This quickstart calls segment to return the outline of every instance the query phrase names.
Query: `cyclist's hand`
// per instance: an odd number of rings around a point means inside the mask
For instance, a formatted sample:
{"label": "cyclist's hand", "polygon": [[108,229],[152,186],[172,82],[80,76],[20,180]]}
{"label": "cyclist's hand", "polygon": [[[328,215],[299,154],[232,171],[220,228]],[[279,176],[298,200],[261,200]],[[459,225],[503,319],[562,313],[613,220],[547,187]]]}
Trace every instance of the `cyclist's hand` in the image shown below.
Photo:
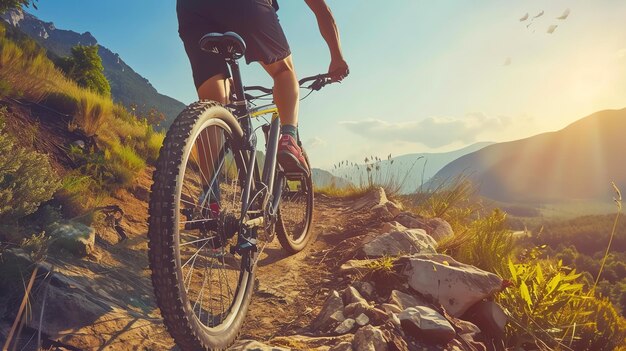
{"label": "cyclist's hand", "polygon": [[333,59],[330,64],[328,73],[333,81],[340,81],[347,77],[349,73],[349,68],[347,63],[342,59]]}

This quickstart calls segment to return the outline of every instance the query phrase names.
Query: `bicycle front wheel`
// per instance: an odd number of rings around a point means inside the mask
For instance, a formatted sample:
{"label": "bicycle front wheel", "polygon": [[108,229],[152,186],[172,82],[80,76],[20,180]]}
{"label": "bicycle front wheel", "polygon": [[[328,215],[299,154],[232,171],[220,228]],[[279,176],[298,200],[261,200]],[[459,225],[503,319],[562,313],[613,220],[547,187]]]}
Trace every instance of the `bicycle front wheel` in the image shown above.
{"label": "bicycle front wheel", "polygon": [[241,203],[243,184],[246,178],[246,151],[237,151],[242,139],[241,128],[230,112],[219,104],[202,100],[187,107],[177,118],[168,132],[158,160],[151,191],[149,227],[149,255],[154,290],[166,327],[182,350],[204,350],[225,349],[234,342],[244,321],[253,288],[254,277],[250,267],[251,254],[232,253],[237,243],[242,208]]}

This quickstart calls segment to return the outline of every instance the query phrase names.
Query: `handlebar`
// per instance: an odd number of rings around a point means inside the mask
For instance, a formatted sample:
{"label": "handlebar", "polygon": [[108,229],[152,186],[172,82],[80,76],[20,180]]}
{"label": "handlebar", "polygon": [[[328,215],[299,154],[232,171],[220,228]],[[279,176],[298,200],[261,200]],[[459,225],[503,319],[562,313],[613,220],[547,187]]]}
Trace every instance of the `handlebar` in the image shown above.
{"label": "handlebar", "polygon": [[[329,84],[334,82],[328,74],[321,74],[313,76],[307,77],[299,80],[299,87],[317,91]],[[263,93],[269,94],[273,94],[273,89],[260,86],[246,86],[243,91],[259,91]],[[304,86],[307,82],[312,82],[309,86]]]}

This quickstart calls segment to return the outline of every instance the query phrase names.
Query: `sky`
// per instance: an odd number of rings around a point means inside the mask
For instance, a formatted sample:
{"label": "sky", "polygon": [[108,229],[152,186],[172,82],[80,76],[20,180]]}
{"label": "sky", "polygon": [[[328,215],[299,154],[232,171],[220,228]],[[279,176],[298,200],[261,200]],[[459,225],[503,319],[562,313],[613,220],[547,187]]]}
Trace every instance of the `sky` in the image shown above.
{"label": "sky", "polygon": [[[480,0],[401,0],[387,1],[361,0],[327,0],[339,27],[344,55],[352,73],[343,83],[328,86],[301,102],[300,133],[314,166],[328,168],[340,160],[362,161],[365,156],[450,151],[480,141],[509,141],[559,129],[598,110],[626,108],[626,0],[530,0],[518,1]],[[188,61],[177,32],[175,1],[134,0],[130,1],[38,0],[38,10],[29,10],[43,20],[54,22],[57,28],[91,32],[102,45],[119,54],[124,61],[153,84],[158,91],[186,103],[197,99]],[[300,77],[327,72],[329,55],[313,15],[302,0],[280,0],[279,18],[290,43],[297,72]],[[270,79],[257,63],[244,67],[243,76],[247,85],[271,85]],[[570,12],[565,20],[558,19],[568,8]],[[552,25],[558,25],[552,34],[546,32]],[[528,13],[528,19],[520,21]]]}

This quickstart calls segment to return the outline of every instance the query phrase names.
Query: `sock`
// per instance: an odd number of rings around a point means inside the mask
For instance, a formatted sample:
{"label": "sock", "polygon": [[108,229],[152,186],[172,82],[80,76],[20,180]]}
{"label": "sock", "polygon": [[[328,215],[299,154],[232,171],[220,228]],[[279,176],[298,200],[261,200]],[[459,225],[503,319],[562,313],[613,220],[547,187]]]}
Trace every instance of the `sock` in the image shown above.
{"label": "sock", "polygon": [[297,126],[291,125],[282,125],[281,128],[281,134],[284,135],[290,135],[296,140],[298,140],[298,133]]}

